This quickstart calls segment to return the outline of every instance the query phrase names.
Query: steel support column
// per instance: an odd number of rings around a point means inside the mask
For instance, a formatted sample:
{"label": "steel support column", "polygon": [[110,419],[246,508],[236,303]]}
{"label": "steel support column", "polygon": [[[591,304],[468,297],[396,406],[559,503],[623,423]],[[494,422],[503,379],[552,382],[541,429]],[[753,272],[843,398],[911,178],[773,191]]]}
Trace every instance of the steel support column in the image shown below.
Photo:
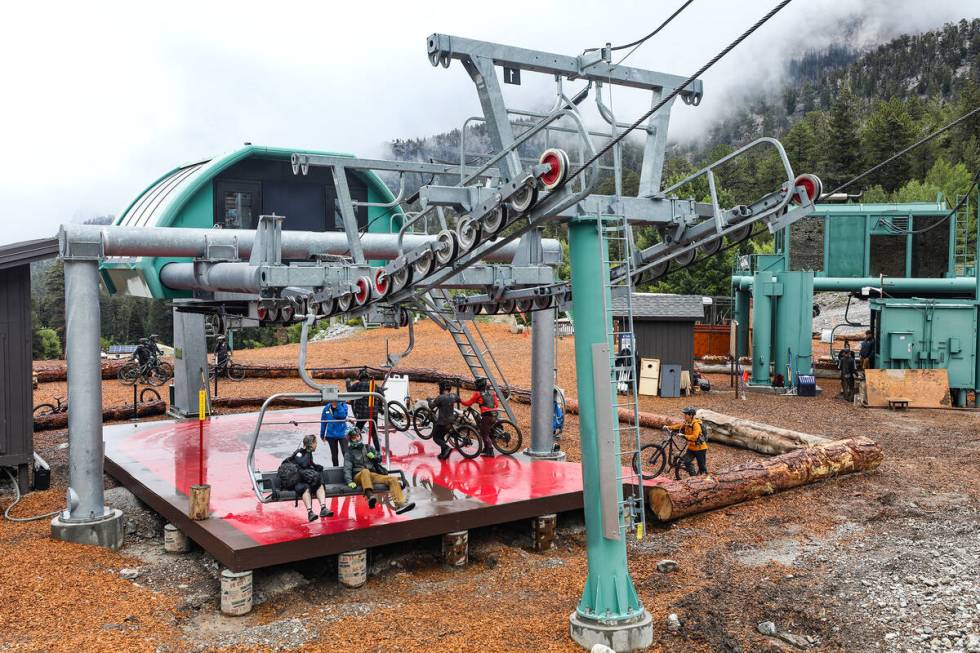
{"label": "steel support column", "polygon": [[735,355],[739,357],[748,356],[748,351],[750,319],[750,304],[751,292],[737,288],[735,291],[735,302],[734,306],[735,318],[737,325],[735,342],[736,348]]}
{"label": "steel support column", "polygon": [[[621,528],[618,540],[604,537],[600,485],[611,480],[602,478],[603,474],[617,474],[617,469],[605,470],[600,469],[599,429],[610,429],[612,424],[598,424],[593,373],[593,345],[606,343],[612,317],[598,315],[595,307],[612,304],[602,280],[609,277],[608,255],[596,256],[600,246],[595,220],[584,219],[571,222],[569,226],[569,243],[574,301],[573,310],[581,451],[587,547],[588,573],[582,598],[571,618],[571,635],[576,642],[589,648],[598,641],[622,641],[621,635],[625,630],[631,642],[651,642],[652,626],[635,590],[627,565],[625,536]],[[614,441],[607,457],[619,464],[620,456],[619,441]],[[613,478],[617,502],[622,502],[622,485]],[[639,646],[617,646],[615,650],[633,650]],[[614,405],[611,392],[606,400]],[[607,294],[603,304],[603,293]]]}
{"label": "steel support column", "polygon": [[[553,421],[554,417],[555,356],[554,341],[555,309],[549,309],[532,312],[532,363],[531,404],[532,422],[531,445],[526,452],[529,456],[555,458]],[[543,265],[542,236],[541,230],[535,229],[526,234],[526,245],[529,251],[529,261],[532,265],[537,264]]]}
{"label": "steel support column", "polygon": [[769,385],[771,372],[770,368],[772,352],[772,311],[770,291],[773,282],[771,273],[763,272],[757,272],[755,277],[752,289],[753,311],[752,348],[752,373],[751,384],[756,385]]}
{"label": "steel support column", "polygon": [[111,513],[104,503],[103,468],[104,445],[102,437],[102,399],[99,276],[97,260],[64,260],[65,288],[65,333],[68,395],[69,467],[68,508],[60,517],[62,522],[74,523],[100,521]]}

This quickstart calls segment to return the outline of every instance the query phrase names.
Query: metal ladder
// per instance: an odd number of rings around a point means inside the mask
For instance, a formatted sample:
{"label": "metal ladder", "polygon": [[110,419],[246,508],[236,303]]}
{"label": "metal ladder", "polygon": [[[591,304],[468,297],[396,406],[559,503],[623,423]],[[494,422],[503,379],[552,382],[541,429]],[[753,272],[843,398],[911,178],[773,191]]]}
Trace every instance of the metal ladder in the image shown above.
{"label": "metal ladder", "polygon": [[450,333],[463,359],[474,378],[484,377],[489,380],[505,413],[510,421],[517,424],[514,414],[504,391],[509,389],[509,383],[478,326],[474,320],[471,328],[458,318],[453,304],[446,290],[439,288],[433,288],[428,291],[430,301],[420,301],[421,310],[438,325]]}
{"label": "metal ladder", "polygon": [[[603,282],[603,316],[609,355],[610,382],[615,391],[611,426],[613,436],[619,440],[621,449],[617,481],[623,488],[623,499],[619,506],[620,532],[635,531],[637,539],[642,539],[646,531],[644,494],[642,476],[634,468],[633,461],[640,459],[640,439],[635,336],[633,328],[632,293],[633,242],[631,230],[624,215],[600,215],[596,222],[599,235],[600,254],[606,265],[607,275]],[[614,316],[613,306],[606,303],[617,298],[622,298],[624,309],[619,317]],[[620,359],[618,353],[623,346],[629,346],[630,356]],[[613,279],[609,271],[618,269],[626,273]],[[621,409],[630,419],[623,424]]]}
{"label": "metal ladder", "polygon": [[[957,276],[965,276],[971,259],[976,257],[974,255],[975,249],[970,247],[970,240],[973,235],[973,231],[970,227],[971,209],[971,198],[967,197],[963,205],[957,213],[956,218],[956,225],[954,259],[954,271]],[[963,195],[957,195],[956,204],[963,200]],[[974,262],[974,265],[980,264],[980,262]]]}

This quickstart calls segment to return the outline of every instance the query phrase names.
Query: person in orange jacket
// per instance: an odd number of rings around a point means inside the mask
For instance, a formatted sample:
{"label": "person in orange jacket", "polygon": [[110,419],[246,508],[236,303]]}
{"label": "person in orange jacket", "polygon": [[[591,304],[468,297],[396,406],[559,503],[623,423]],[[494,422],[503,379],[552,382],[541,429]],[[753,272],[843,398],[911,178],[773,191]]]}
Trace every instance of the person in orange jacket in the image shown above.
{"label": "person in orange jacket", "polygon": [[702,426],[700,419],[696,418],[696,409],[692,407],[687,407],[682,410],[684,417],[684,424],[677,428],[683,435],[687,443],[687,449],[680,460],[691,477],[695,475],[694,461],[697,461],[698,475],[708,475],[706,457],[708,447],[706,434]]}
{"label": "person in orange jacket", "polygon": [[475,383],[476,389],[469,399],[461,401],[462,406],[468,406],[475,404],[479,405],[481,416],[479,427],[480,433],[483,444],[482,456],[489,457],[494,457],[491,435],[492,430],[497,421],[496,412],[499,406],[496,394],[489,386],[487,378],[478,378]]}

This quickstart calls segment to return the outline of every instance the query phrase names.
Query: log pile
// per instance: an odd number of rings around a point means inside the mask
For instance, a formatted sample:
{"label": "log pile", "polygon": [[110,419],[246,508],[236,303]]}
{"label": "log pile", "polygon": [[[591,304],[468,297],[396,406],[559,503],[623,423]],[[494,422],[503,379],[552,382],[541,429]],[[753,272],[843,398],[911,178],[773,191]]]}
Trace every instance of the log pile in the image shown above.
{"label": "log pile", "polygon": [[[68,421],[68,412],[63,412],[34,417],[34,431],[39,431],[66,428]],[[104,408],[102,416],[103,422],[129,419],[133,418],[133,404],[117,404]],[[138,417],[161,415],[166,412],[166,402],[162,401],[157,401],[137,403]]]}
{"label": "log pile", "polygon": [[878,444],[865,436],[828,442],[818,446],[799,449],[788,453],[735,466],[707,476],[697,476],[678,481],[670,480],[648,489],[649,508],[657,520],[665,522],[731,505],[841,475],[878,468],[883,456]]}
{"label": "log pile", "polygon": [[819,436],[734,417],[705,409],[699,409],[696,415],[708,426],[711,441],[747,449],[770,455],[782,454],[805,447],[819,446],[832,441]]}

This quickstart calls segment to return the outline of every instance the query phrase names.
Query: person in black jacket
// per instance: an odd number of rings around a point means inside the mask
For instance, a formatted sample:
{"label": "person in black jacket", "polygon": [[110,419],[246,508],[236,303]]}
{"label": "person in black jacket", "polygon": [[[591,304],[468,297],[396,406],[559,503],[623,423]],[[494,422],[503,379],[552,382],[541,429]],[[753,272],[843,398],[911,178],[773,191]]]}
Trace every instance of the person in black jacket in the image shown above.
{"label": "person in black jacket", "polygon": [[395,512],[399,514],[406,512],[414,508],[415,504],[407,501],[403,494],[399,479],[395,475],[390,475],[380,462],[380,454],[374,449],[364,444],[361,438],[361,431],[353,427],[348,433],[348,451],[344,459],[344,480],[352,490],[361,487],[368,501],[369,508],[373,509],[377,504],[377,499],[374,495],[374,484],[380,484],[387,485]]}
{"label": "person in black jacket", "polygon": [[300,471],[300,480],[293,488],[297,496],[300,496],[308,511],[308,522],[314,521],[319,518],[312,510],[312,494],[314,494],[321,507],[319,514],[320,518],[332,517],[334,513],[327,508],[325,494],[320,474],[323,470],[322,466],[314,462],[313,455],[317,447],[317,439],[315,434],[309,434],[303,437],[303,446],[291,455],[290,460],[298,466]]}
{"label": "person in black jacket", "polygon": [[460,397],[455,393],[451,393],[451,385],[444,381],[439,384],[439,396],[428,401],[435,413],[435,423],[433,427],[432,436],[434,442],[440,446],[439,460],[446,460],[452,451],[446,442],[446,436],[452,426],[455,419],[455,407],[460,401]]}
{"label": "person in black jacket", "polygon": [[[366,425],[369,430],[369,435],[376,450],[380,450],[379,440],[376,427],[377,398],[365,397],[359,397],[352,402],[354,415],[356,421],[355,425],[358,430],[363,432]],[[371,392],[371,378],[366,369],[362,369],[358,377],[358,381],[349,387],[349,392]]]}

